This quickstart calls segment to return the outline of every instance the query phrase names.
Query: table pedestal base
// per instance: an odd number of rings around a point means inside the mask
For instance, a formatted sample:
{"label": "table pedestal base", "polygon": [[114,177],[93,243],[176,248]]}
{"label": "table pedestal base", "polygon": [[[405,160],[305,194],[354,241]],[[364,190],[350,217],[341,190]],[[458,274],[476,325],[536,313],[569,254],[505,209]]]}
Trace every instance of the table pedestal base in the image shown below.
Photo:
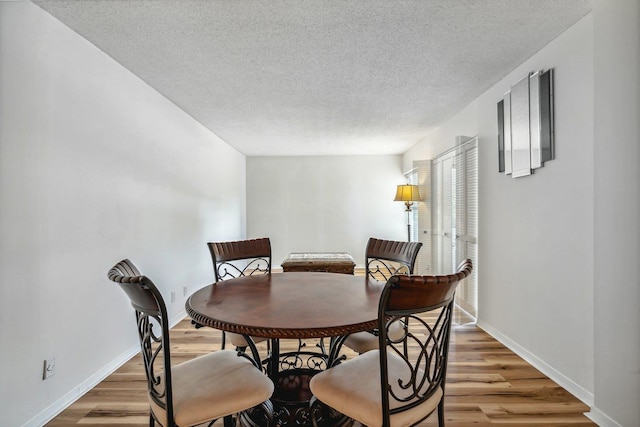
{"label": "table pedestal base", "polygon": [[[271,402],[273,406],[275,425],[279,427],[293,426],[298,427],[312,427],[310,403],[314,397],[309,388],[309,382],[313,375],[321,371],[310,369],[292,369],[280,373],[276,383]],[[320,404],[315,406],[316,418],[320,427],[345,427],[353,425],[353,421],[332,409]],[[244,411],[239,424],[245,427],[253,427],[261,425],[260,414],[256,411]]]}
{"label": "table pedestal base", "polygon": [[271,400],[274,406],[274,418],[278,426],[311,426],[311,421],[309,411],[309,403],[312,396],[309,386],[309,382],[313,376],[320,371],[310,369],[292,369],[280,373],[280,375],[275,386],[275,390]]}

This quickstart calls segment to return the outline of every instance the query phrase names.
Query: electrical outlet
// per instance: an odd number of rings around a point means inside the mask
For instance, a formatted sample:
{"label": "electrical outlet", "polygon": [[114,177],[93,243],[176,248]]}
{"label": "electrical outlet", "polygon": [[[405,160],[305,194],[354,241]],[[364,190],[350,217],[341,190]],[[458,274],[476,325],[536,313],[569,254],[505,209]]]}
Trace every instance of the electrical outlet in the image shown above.
{"label": "electrical outlet", "polygon": [[188,286],[184,285],[186,286],[183,286],[183,295],[185,298],[188,294]]}
{"label": "electrical outlet", "polygon": [[171,303],[175,303],[176,299],[176,293],[175,291],[171,291]]}
{"label": "electrical outlet", "polygon": [[54,357],[44,360],[43,367],[43,380],[45,380],[49,378],[55,374],[55,357]]}

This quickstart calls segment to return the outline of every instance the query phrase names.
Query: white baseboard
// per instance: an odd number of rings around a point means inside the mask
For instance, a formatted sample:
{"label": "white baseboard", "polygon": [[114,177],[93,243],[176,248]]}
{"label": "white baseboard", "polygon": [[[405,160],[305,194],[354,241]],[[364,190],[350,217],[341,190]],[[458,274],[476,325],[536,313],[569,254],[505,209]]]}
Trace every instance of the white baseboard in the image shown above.
{"label": "white baseboard", "polygon": [[562,387],[577,398],[590,407],[593,407],[594,398],[593,394],[567,377],[521,346],[486,323],[478,321],[477,325],[479,327],[504,345]]}
{"label": "white baseboard", "polygon": [[44,425],[85,394],[111,374],[121,366],[128,361],[140,351],[140,345],[138,344],[123,353],[91,376],[75,387],[52,404],[43,410],[24,424],[23,427],[39,427]]}
{"label": "white baseboard", "polygon": [[622,425],[616,422],[605,414],[596,408],[592,407],[590,411],[584,415],[594,422],[600,427],[623,427]]}
{"label": "white baseboard", "polygon": [[[127,350],[98,371],[75,387],[59,399],[26,422],[22,427],[40,427],[50,421],[64,410],[127,362],[140,352],[140,344],[136,345]],[[170,328],[174,326],[185,318],[187,312],[183,311],[170,320]]]}

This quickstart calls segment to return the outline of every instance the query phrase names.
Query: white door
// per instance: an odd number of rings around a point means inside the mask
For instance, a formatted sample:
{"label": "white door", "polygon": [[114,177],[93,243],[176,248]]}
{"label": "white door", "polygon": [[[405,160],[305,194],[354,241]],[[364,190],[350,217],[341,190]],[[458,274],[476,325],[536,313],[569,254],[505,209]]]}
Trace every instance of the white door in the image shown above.
{"label": "white door", "polygon": [[478,163],[477,138],[473,138],[452,150],[445,153],[433,160],[432,171],[432,254],[432,262],[435,274],[448,274],[454,271],[462,260],[470,257],[474,266],[473,274],[459,285],[456,295],[456,304],[474,320],[477,316],[477,223],[478,219],[477,176]]}

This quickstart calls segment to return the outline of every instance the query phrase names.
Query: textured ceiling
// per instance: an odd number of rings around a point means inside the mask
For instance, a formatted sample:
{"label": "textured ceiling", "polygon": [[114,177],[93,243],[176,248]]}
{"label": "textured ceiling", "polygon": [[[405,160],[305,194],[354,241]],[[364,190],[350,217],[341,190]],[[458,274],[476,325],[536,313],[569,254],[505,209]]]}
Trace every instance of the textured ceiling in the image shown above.
{"label": "textured ceiling", "polygon": [[36,3],[158,91],[228,143],[246,155],[318,155],[402,153],[423,138],[429,129],[443,122],[592,10],[590,0],[202,0],[41,0]]}

